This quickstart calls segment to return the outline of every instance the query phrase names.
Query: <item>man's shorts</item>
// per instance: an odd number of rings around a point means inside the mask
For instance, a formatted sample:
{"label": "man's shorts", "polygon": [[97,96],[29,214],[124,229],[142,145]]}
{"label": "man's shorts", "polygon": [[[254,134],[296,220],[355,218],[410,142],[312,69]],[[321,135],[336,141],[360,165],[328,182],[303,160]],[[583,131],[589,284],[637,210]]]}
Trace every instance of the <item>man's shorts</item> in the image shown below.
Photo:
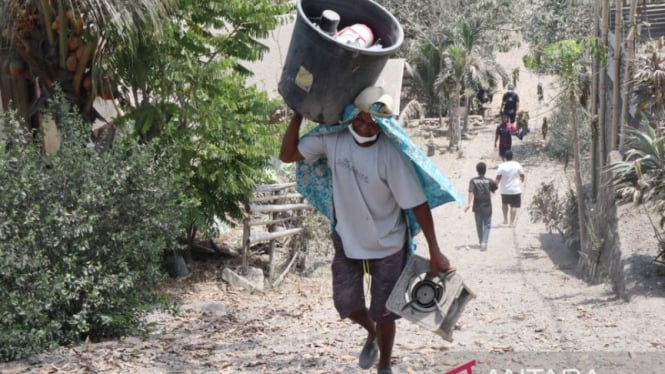
{"label": "man's shorts", "polygon": [[502,202],[502,204],[508,205],[514,208],[520,208],[521,206],[521,194],[501,194]]}
{"label": "man's shorts", "polygon": [[[332,264],[333,292],[333,299],[335,307],[342,319],[349,317],[353,311],[364,309],[366,305],[364,295],[363,260],[351,259],[345,255],[341,239],[337,233],[333,231],[332,240],[335,252]],[[367,260],[371,277],[369,314],[373,321],[380,323],[393,321],[401,317],[387,310],[385,304],[400,275],[404,265],[407,243],[403,248],[394,254],[382,259]]]}
{"label": "man's shorts", "polygon": [[500,145],[499,150],[499,154],[501,158],[505,158],[505,152],[511,149],[511,147],[501,147]]}
{"label": "man's shorts", "polygon": [[516,110],[514,109],[505,109],[503,113],[501,113],[501,114],[509,116],[510,122],[515,122],[516,116]]}

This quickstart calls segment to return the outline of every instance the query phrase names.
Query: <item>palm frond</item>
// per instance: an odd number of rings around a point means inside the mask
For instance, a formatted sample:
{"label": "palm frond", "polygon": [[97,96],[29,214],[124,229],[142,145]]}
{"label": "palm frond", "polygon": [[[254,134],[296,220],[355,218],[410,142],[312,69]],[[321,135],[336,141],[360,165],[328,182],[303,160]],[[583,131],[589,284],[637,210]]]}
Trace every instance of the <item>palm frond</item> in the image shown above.
{"label": "palm frond", "polygon": [[621,200],[640,204],[650,201],[665,218],[665,155],[663,151],[664,140],[661,129],[655,129],[647,125],[642,128],[629,131],[627,145],[629,147],[625,153],[623,160],[612,163],[605,169],[610,175],[610,179],[616,190]]}

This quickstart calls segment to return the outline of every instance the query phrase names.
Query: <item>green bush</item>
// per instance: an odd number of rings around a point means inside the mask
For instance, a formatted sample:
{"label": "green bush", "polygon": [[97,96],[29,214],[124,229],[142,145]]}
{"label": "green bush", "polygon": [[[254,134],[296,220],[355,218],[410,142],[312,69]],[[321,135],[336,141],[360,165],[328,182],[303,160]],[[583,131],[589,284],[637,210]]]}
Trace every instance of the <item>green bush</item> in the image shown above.
{"label": "green bush", "polygon": [[184,227],[178,220],[187,200],[180,195],[181,182],[173,177],[170,156],[156,153],[150,145],[139,144],[130,137],[116,137],[112,147],[102,152],[95,147],[85,146],[90,133],[79,117],[72,114],[66,103],[55,100],[51,103],[52,112],[44,115],[55,119],[61,132],[61,147],[54,155],[44,155],[40,145],[41,136],[27,132],[14,116],[4,115],[4,138],[0,143],[0,238],[0,360],[12,360],[63,344],[74,343],[86,338],[99,339],[141,331],[140,312],[161,299],[156,289],[163,280],[162,259],[166,250],[175,250],[176,236]]}
{"label": "green bush", "polygon": [[[549,124],[548,130],[546,152],[548,156],[561,161],[572,169],[574,162],[573,150],[571,145],[574,144],[572,134],[572,130],[569,107],[564,104],[557,106],[548,120]],[[591,154],[591,142],[592,136],[590,123],[580,110],[578,113],[579,125],[580,150],[582,157],[582,171],[583,175],[590,175],[591,169],[590,159],[586,155]]]}
{"label": "green bush", "polygon": [[562,235],[568,248],[577,250],[580,248],[579,237],[579,226],[577,212],[577,205],[574,191],[569,188],[565,196],[560,197],[556,188],[552,182],[547,183],[542,182],[538,190],[528,208],[530,216],[532,222],[543,222],[550,233],[555,230]]}

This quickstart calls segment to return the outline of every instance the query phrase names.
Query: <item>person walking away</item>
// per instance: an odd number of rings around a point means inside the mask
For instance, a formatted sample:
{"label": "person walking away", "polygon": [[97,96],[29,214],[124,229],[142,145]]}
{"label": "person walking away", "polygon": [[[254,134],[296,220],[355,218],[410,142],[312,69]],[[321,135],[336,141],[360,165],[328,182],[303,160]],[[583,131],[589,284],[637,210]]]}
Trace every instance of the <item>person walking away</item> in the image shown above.
{"label": "person walking away", "polygon": [[486,169],[486,163],[480,162],[476,165],[476,169],[478,176],[470,179],[468,190],[468,202],[464,210],[466,213],[471,206],[474,213],[476,228],[481,251],[487,250],[489,235],[491,227],[492,207],[492,201],[491,203],[492,194],[496,191],[498,187],[494,180],[485,177]]}
{"label": "person walking away", "polygon": [[479,89],[477,93],[476,97],[478,101],[482,104],[492,103],[493,95],[494,94],[490,92],[486,89]]}
{"label": "person walking away", "polygon": [[[396,332],[396,320],[400,317],[386,309],[386,302],[403,268],[409,240],[404,210],[411,208],[425,237],[429,250],[431,272],[437,274],[452,269],[450,261],[440,250],[436,238],[431,210],[423,189],[416,176],[413,165],[389,139],[377,122],[389,118],[392,122],[392,98],[380,87],[368,87],[359,94],[354,102],[350,125],[337,132],[298,137],[303,115],[295,113],[283,137],[279,159],[288,163],[303,160],[315,160],[325,157],[332,174],[332,241],[335,252],[332,264],[334,306],[342,319],[347,318],[363,327],[368,333],[359,357],[359,366],[364,369],[372,367],[378,358],[378,374],[392,374],[391,358]],[[372,279],[369,292],[371,297],[369,309],[365,305],[363,277],[368,271]]]}
{"label": "person walking away", "polygon": [[503,114],[501,117],[501,123],[497,127],[495,132],[494,147],[496,150],[498,142],[498,148],[500,158],[501,156],[502,161],[505,160],[505,153],[511,149],[512,145],[512,135],[513,129],[510,124],[508,115]]}
{"label": "person walking away", "polygon": [[506,161],[500,164],[498,168],[495,183],[499,186],[502,202],[503,224],[508,224],[508,214],[510,210],[510,222],[511,228],[515,226],[519,208],[521,207],[521,201],[522,189],[521,184],[524,183],[525,175],[522,165],[518,162],[513,160],[513,154],[510,149],[504,153]]}
{"label": "person walking away", "polygon": [[503,114],[509,115],[510,123],[515,123],[516,115],[519,109],[519,96],[514,90],[514,84],[508,84],[507,89],[503,96],[500,110],[500,114],[505,115]]}

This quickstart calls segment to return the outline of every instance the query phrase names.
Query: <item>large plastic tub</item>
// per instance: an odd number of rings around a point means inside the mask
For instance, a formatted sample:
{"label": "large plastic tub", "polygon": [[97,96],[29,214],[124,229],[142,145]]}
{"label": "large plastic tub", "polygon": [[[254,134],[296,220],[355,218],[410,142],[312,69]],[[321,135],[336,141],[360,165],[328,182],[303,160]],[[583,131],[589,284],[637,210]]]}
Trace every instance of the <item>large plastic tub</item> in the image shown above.
{"label": "large plastic tub", "polygon": [[[287,105],[309,119],[322,124],[332,124],[338,122],[344,107],[351,102],[362,89],[375,83],[385,64],[401,45],[404,37],[403,30],[397,19],[384,8],[371,0],[297,0],[297,17],[278,88]],[[374,34],[374,39],[379,41],[381,48],[361,48],[339,42],[323,31],[315,24],[324,10],[332,10],[338,13],[340,17],[339,30],[357,23],[368,25]]]}

